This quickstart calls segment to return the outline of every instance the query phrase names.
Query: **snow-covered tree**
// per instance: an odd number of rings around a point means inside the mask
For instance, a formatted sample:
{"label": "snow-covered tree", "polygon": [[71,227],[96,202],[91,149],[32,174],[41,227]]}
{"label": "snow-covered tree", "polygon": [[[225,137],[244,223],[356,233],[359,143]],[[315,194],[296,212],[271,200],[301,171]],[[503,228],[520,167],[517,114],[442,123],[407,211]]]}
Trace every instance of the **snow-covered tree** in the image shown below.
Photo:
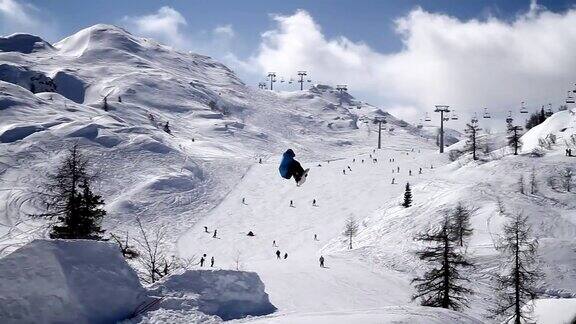
{"label": "snow-covered tree", "polygon": [[352,249],[352,240],[354,236],[358,233],[359,227],[357,222],[353,217],[349,217],[346,221],[343,234],[345,236],[349,239],[349,249]]}
{"label": "snow-covered tree", "polygon": [[495,316],[501,316],[507,318],[507,323],[513,323],[517,324],[530,322],[530,315],[529,302],[537,296],[535,287],[536,281],[542,276],[537,267],[537,251],[538,243],[536,239],[531,236],[531,228],[528,223],[527,218],[520,213],[508,217],[508,222],[504,225],[503,232],[503,236],[496,246],[497,250],[501,252],[502,256],[501,273],[496,277],[497,293],[497,305],[493,311]]}
{"label": "snow-covered tree", "polygon": [[74,145],[69,151],[68,155],[59,167],[56,173],[49,176],[49,181],[45,186],[43,194],[47,208],[47,213],[40,215],[49,218],[56,218],[58,223],[52,226],[50,237],[68,239],[91,239],[100,240],[104,231],[100,228],[100,223],[107,212],[101,207],[105,204],[101,196],[92,192],[91,186],[94,176],[89,174],[88,167],[89,160],[79,151],[78,146]]}
{"label": "snow-covered tree", "polygon": [[439,307],[458,310],[467,305],[468,300],[467,295],[472,294],[472,290],[465,286],[470,281],[461,274],[460,270],[472,266],[463,251],[458,248],[459,239],[454,227],[454,223],[450,221],[449,214],[446,214],[441,224],[440,228],[429,230],[422,234],[420,234],[414,239],[426,243],[425,247],[415,253],[422,260],[426,261],[431,267],[422,277],[417,277],[412,280],[415,286],[417,292],[412,296],[413,300],[420,299],[423,306]]}
{"label": "snow-covered tree", "polygon": [[412,196],[411,189],[409,183],[407,183],[405,188],[404,199],[402,206],[406,208],[410,207],[412,203]]}
{"label": "snow-covered tree", "polygon": [[478,134],[481,129],[480,129],[476,123],[467,123],[466,126],[465,132],[467,136],[466,147],[467,151],[472,153],[473,159],[476,160],[478,159],[476,154],[478,147]]}
{"label": "snow-covered tree", "polygon": [[470,218],[473,211],[467,207],[463,203],[459,202],[456,206],[450,213],[455,233],[459,246],[463,246],[465,241],[472,235],[473,231],[470,222]]}
{"label": "snow-covered tree", "polygon": [[513,126],[508,129],[509,136],[508,134],[508,145],[513,148],[514,148],[514,155],[518,155],[518,149],[521,148],[522,144],[520,137],[521,137],[521,133],[522,127],[518,126]]}

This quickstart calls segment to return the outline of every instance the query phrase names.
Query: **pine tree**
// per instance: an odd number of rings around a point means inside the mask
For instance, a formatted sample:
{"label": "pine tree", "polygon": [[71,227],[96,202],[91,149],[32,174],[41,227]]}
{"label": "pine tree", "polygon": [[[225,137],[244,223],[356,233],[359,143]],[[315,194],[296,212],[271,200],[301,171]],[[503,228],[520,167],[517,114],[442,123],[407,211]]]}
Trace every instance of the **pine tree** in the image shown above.
{"label": "pine tree", "polygon": [[531,237],[531,228],[528,223],[527,218],[520,213],[510,217],[503,229],[504,234],[497,246],[497,250],[501,252],[502,256],[502,272],[497,276],[496,280],[498,296],[496,308],[493,311],[495,316],[502,316],[508,319],[507,323],[513,323],[518,324],[530,321],[530,309],[527,309],[528,302],[536,297],[536,293],[535,284],[542,274],[538,271],[536,258],[538,242]]}
{"label": "pine tree", "polygon": [[107,102],[107,97],[104,97],[103,102],[103,109],[104,111],[108,111],[109,110]]}
{"label": "pine tree", "polygon": [[402,206],[406,208],[410,207],[412,203],[412,196],[411,189],[409,183],[407,183],[405,188],[404,199]]}
{"label": "pine tree", "polygon": [[476,153],[478,147],[477,143],[477,139],[478,133],[481,130],[476,123],[467,123],[466,126],[465,132],[467,135],[466,147],[466,151],[471,152],[474,160],[478,160]]}
{"label": "pine tree", "polygon": [[414,278],[411,282],[416,284],[415,287],[417,292],[412,296],[413,300],[420,299],[423,306],[441,307],[449,309],[458,310],[465,306],[468,302],[466,295],[472,294],[471,290],[464,285],[470,281],[461,275],[460,270],[465,268],[473,266],[467,259],[464,253],[457,248],[458,238],[454,230],[454,224],[449,221],[449,216],[446,214],[439,229],[429,230],[423,234],[418,235],[415,239],[429,244],[421,250],[416,252],[417,256],[433,267],[425,273],[423,277]]}
{"label": "pine tree", "polygon": [[520,126],[513,126],[508,129],[509,136],[508,134],[508,142],[509,146],[514,148],[514,155],[518,155],[518,150],[522,145],[522,143],[520,139],[521,133],[520,133],[522,129]]}
{"label": "pine tree", "polygon": [[465,241],[472,235],[473,231],[470,223],[470,219],[472,211],[461,203],[458,203],[454,209],[451,214],[453,221],[454,229],[455,233],[459,246],[463,246]]}
{"label": "pine tree", "polygon": [[94,177],[88,173],[88,159],[79,152],[78,146],[74,145],[69,151],[68,155],[60,166],[55,174],[49,176],[50,181],[45,188],[44,196],[48,211],[40,216],[57,219],[58,223],[53,226],[50,234],[50,238],[75,239],[87,239],[100,240],[104,231],[100,229],[100,224],[106,213],[102,208],[104,202],[100,196],[93,193],[91,189],[91,183]]}
{"label": "pine tree", "polygon": [[349,239],[349,249],[352,249],[352,240],[354,236],[358,233],[359,227],[357,221],[352,217],[351,217],[346,221],[345,228],[343,234],[345,236]]}

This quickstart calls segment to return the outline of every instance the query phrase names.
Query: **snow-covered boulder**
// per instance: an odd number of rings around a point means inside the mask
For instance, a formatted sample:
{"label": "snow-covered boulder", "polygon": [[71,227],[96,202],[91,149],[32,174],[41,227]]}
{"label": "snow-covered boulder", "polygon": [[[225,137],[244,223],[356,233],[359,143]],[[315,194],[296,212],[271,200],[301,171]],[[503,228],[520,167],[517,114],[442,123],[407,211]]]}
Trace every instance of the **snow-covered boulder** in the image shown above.
{"label": "snow-covered boulder", "polygon": [[267,315],[277,310],[270,302],[267,294],[264,289],[264,285],[257,274],[253,272],[249,272],[225,270],[208,271],[198,270],[190,270],[178,275],[172,275],[152,288],[152,291],[165,297],[160,307],[166,309],[179,310],[196,309],[205,314],[216,315],[225,320],[254,316]]}
{"label": "snow-covered boulder", "polygon": [[146,291],[141,285],[136,274],[123,259],[117,247],[111,243],[81,240],[36,240],[0,260],[0,323],[110,323],[128,318],[137,307],[146,297]]}

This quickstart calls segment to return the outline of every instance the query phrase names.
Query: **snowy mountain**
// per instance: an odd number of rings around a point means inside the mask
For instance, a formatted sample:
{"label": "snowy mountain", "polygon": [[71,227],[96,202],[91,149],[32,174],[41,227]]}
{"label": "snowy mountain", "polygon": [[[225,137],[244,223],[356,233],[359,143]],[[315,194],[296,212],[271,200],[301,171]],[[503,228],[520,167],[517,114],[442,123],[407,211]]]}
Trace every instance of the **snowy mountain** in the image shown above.
{"label": "snowy mountain", "polygon": [[[121,28],[96,24],[52,45],[35,36],[19,34],[0,39],[0,202],[2,251],[6,253],[46,233],[43,221],[28,216],[42,211],[37,190],[72,143],[79,143],[100,175],[98,191],[103,194],[108,214],[103,227],[110,233],[134,232],[136,215],[150,228],[166,226],[175,254],[182,257],[214,256],[216,269],[256,271],[277,311],[263,318],[246,318],[239,322],[284,323],[347,323],[352,322],[461,323],[494,322],[486,316],[495,289],[490,279],[501,257],[495,249],[505,218],[498,209],[526,213],[540,243],[541,265],[547,277],[538,284],[544,297],[576,298],[576,218],[573,194],[562,187],[563,171],[573,167],[573,159],[564,155],[564,149],[576,147],[573,111],[558,112],[523,135],[522,155],[513,156],[501,133],[493,135],[492,146],[480,161],[473,161],[467,153],[453,161],[437,152],[434,127],[417,128],[330,86],[316,85],[305,91],[273,92],[246,86],[231,70],[209,57],[176,51],[153,41],[133,36]],[[410,299],[415,290],[409,281],[423,272],[423,265],[413,252],[422,245],[412,239],[417,234],[438,224],[444,212],[460,202],[471,207],[474,232],[467,250],[478,267],[469,273],[475,293],[465,314],[420,306]],[[308,181],[301,187],[278,176],[278,162],[282,152],[291,147],[304,166],[311,168]],[[143,323],[192,322],[192,315],[161,307],[140,318]],[[342,233],[346,220],[353,216],[361,225],[351,250]],[[414,205],[406,209],[400,206],[406,182],[413,187]],[[533,171],[538,191],[519,193],[520,175],[527,185]],[[376,150],[378,127],[375,117],[384,117],[381,150]],[[167,289],[173,298],[189,293]],[[318,266],[320,255],[326,259],[326,269]],[[460,139],[461,133],[449,131],[449,138]],[[204,226],[219,233],[214,236],[204,232]],[[446,150],[465,146],[462,140]],[[276,258],[277,249],[287,258]],[[172,134],[163,131],[167,122]]]}
{"label": "snowy mountain", "polygon": [[[248,87],[227,67],[206,56],[178,52],[148,39],[138,38],[115,26],[95,25],[51,45],[35,36],[19,34],[0,39],[1,118],[0,123],[2,199],[8,202],[0,211],[8,228],[15,223],[22,228],[17,235],[23,242],[29,239],[27,221],[22,215],[38,213],[40,206],[32,193],[43,181],[43,175],[54,166],[49,161],[58,158],[73,142],[80,142],[86,149],[101,175],[101,188],[110,215],[107,226],[109,230],[129,228],[137,215],[146,223],[167,225],[178,234],[195,223],[229,191],[253,162],[260,158],[276,157],[288,147],[295,149],[300,157],[331,158],[364,141],[367,135],[362,129],[374,130],[374,125],[360,122],[374,115],[388,115],[374,107],[366,105],[351,106],[355,99],[346,94],[341,98],[330,86],[317,86],[308,91],[278,94]],[[414,129],[397,127],[394,133],[418,133]],[[172,135],[165,133],[162,128],[168,121]],[[401,123],[392,116],[387,116],[391,125]]]}

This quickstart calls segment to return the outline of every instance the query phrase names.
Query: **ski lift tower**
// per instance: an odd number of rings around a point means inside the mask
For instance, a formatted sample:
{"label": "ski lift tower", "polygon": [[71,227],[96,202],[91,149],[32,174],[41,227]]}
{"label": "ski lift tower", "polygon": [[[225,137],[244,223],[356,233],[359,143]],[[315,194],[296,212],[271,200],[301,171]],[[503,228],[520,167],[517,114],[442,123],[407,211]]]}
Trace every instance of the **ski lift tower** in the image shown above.
{"label": "ski lift tower", "polygon": [[348,90],[347,85],[337,85],[336,88],[337,92],[338,90],[340,94],[339,99],[340,107],[342,104],[342,93]]}
{"label": "ski lift tower", "polygon": [[276,82],[276,73],[274,72],[268,72],[268,76],[267,76],[270,80],[270,90],[273,90],[273,83]]}
{"label": "ski lift tower", "polygon": [[375,117],[374,119],[374,123],[377,123],[379,127],[378,130],[378,149],[381,149],[381,136],[382,124],[386,124],[387,123],[384,117]]}
{"label": "ski lift tower", "polygon": [[[440,112],[440,118],[441,116],[440,123],[440,153],[444,153],[444,127],[443,125],[445,120],[444,113],[449,114],[450,110],[448,105],[436,105],[435,108],[435,112]],[[450,118],[445,118],[448,119]]]}
{"label": "ski lift tower", "polygon": [[300,80],[298,81],[300,84],[301,91],[303,90],[304,78],[307,74],[307,72],[305,71],[298,71],[298,75],[300,78]]}

